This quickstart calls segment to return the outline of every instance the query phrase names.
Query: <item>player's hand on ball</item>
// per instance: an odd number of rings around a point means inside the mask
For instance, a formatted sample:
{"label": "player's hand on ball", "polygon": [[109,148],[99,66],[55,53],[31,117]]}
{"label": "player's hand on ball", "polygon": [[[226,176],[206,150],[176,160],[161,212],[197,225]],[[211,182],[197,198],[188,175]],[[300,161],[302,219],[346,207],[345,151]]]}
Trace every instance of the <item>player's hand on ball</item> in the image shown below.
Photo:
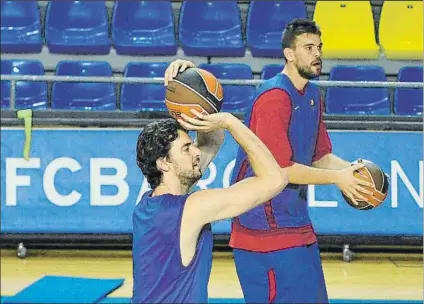
{"label": "player's hand on ball", "polygon": [[358,205],[357,199],[367,201],[367,199],[361,194],[372,194],[372,192],[363,187],[373,187],[372,181],[366,181],[355,177],[354,172],[366,166],[360,162],[355,164],[348,168],[341,170],[337,179],[336,183],[335,183],[346,196],[351,199],[354,204]]}
{"label": "player's hand on ball", "polygon": [[216,130],[229,128],[228,127],[231,122],[231,119],[236,118],[232,114],[224,112],[220,113],[210,114],[202,114],[193,109],[189,111],[197,117],[193,118],[188,116],[183,113],[181,115],[182,119],[177,120],[186,130],[191,130],[205,132],[211,132]]}
{"label": "player's hand on ball", "polygon": [[188,68],[192,68],[196,67],[195,64],[190,61],[187,60],[177,59],[170,64],[166,70],[164,76],[164,85],[167,86],[169,81],[170,81],[177,76],[178,72],[182,72]]}

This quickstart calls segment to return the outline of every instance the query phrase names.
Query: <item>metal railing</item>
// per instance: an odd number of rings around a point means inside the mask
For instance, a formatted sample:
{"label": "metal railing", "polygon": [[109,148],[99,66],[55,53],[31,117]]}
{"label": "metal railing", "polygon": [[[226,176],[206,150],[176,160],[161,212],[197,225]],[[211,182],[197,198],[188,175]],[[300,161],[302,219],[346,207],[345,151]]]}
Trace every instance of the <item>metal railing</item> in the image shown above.
{"label": "metal railing", "polygon": [[[44,75],[0,75],[2,81],[11,81],[10,92],[10,109],[15,110],[16,88],[16,81],[49,82],[86,82],[111,83],[120,84],[124,83],[131,84],[164,84],[164,78],[123,77],[113,76],[114,77],[80,76],[66,76]],[[390,82],[362,81],[358,82],[354,81],[310,81],[313,83],[322,88],[336,87],[351,87],[374,88],[423,88],[424,84],[419,82]],[[243,79],[230,80],[228,79],[219,79],[221,84],[236,85],[252,85],[256,86],[261,84],[266,80],[258,79],[247,80]]]}

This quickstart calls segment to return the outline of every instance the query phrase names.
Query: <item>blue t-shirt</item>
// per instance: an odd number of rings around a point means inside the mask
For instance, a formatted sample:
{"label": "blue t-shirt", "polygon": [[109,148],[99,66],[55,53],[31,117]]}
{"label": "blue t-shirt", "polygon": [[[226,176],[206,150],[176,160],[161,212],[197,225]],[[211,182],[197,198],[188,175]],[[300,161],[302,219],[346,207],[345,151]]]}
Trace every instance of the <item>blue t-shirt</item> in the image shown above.
{"label": "blue t-shirt", "polygon": [[207,303],[208,299],[207,289],[212,263],[213,238],[210,225],[206,225],[200,232],[194,257],[187,267],[182,266],[180,247],[180,229],[183,210],[188,195],[174,195],[168,194],[151,197],[152,191],[148,191],[143,196],[140,202],[136,207],[133,214],[133,294],[132,303]]}

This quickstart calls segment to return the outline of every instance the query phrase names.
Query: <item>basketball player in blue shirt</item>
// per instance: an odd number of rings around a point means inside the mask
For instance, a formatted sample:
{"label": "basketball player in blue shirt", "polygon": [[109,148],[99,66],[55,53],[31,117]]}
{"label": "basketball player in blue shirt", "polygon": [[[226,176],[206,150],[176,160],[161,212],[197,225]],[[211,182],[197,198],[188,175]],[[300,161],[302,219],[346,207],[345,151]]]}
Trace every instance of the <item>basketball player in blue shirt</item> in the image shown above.
{"label": "basketball player in blue shirt", "polygon": [[[207,289],[212,262],[213,239],[209,223],[222,219],[237,216],[272,198],[286,186],[288,181],[285,171],[281,170],[271,153],[261,141],[240,120],[228,113],[220,113],[209,115],[203,115],[194,111],[197,118],[190,118],[182,114],[183,120],[165,119],[147,125],[138,138],[137,147],[137,163],[152,189],[145,193],[133,212],[133,303],[208,303]],[[190,193],[190,190],[200,178],[218,151],[223,141],[226,128],[246,153],[255,175],[224,189],[210,189]],[[187,129],[197,131],[197,137],[195,143],[187,133]]]}

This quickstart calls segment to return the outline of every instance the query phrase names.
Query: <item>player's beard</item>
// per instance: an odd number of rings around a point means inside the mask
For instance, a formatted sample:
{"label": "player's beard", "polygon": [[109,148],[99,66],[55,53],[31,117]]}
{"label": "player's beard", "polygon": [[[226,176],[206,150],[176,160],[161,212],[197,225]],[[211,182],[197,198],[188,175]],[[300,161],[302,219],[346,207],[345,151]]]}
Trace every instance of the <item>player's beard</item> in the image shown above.
{"label": "player's beard", "polygon": [[322,65],[322,61],[320,59],[321,65],[317,73],[312,70],[312,64],[308,66],[303,66],[299,65],[296,61],[295,65],[299,74],[301,77],[309,80],[314,78],[320,76],[321,72]]}
{"label": "player's beard", "polygon": [[193,164],[191,169],[182,169],[179,165],[175,164],[174,164],[176,172],[181,184],[189,188],[197,182],[202,176],[200,165],[197,165]]}

